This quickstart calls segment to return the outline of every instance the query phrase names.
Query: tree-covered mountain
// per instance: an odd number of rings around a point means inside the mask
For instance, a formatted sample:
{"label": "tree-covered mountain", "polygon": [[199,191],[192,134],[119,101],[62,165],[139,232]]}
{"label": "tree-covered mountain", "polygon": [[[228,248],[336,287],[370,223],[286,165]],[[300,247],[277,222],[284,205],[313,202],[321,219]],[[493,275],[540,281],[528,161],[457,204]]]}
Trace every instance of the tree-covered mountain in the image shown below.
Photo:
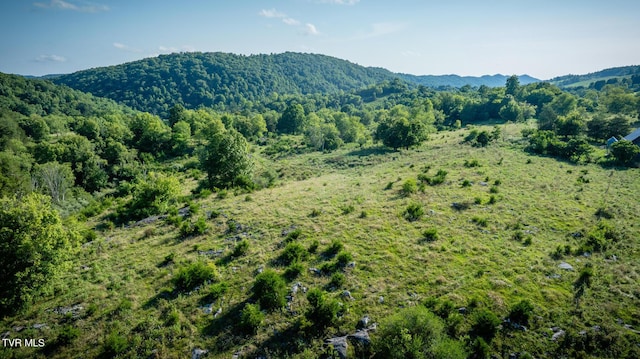
{"label": "tree-covered mountain", "polygon": [[[171,107],[179,103],[187,108],[208,107],[235,109],[246,107],[247,102],[259,102],[272,98],[276,94],[333,94],[357,90],[377,84],[400,79],[410,85],[422,85],[428,87],[447,87],[480,86],[499,87],[504,85],[508,76],[499,75],[476,77],[462,77],[454,75],[436,76],[418,76],[393,73],[385,69],[360,66],[345,60],[323,55],[286,52],[281,54],[240,55],[218,52],[214,53],[184,53],[158,56],[115,66],[92,69],[52,78],[54,82],[99,96],[108,97],[138,110],[146,111],[166,117]],[[520,83],[525,84],[540,81],[523,74],[520,78]]]}
{"label": "tree-covered mountain", "polygon": [[560,87],[589,87],[598,90],[602,89],[606,84],[619,84],[623,83],[630,87],[640,88],[640,65],[633,66],[629,66],[610,68],[595,72],[581,75],[574,75],[572,74],[553,78],[549,80],[549,82]]}
{"label": "tree-covered mountain", "polygon": [[158,56],[115,66],[91,69],[57,77],[53,81],[96,95],[110,98],[137,109],[165,116],[173,105],[181,104],[188,108],[207,107],[222,107],[239,108],[249,101],[260,101],[276,94],[334,93],[361,88],[395,78],[394,74],[387,70],[360,66],[347,61],[327,56],[286,52],[273,55],[240,55],[216,52],[212,53],[184,53]]}
{"label": "tree-covered mountain", "polygon": [[[492,75],[486,75],[478,77],[473,76],[445,75],[423,75],[419,76],[408,74],[397,74],[400,78],[408,82],[433,88],[446,87],[455,87],[459,88],[468,85],[474,87],[484,86],[493,87],[500,87],[505,85],[506,81],[510,76],[500,74]],[[520,84],[526,85],[527,84],[542,81],[527,75],[518,76]]]}

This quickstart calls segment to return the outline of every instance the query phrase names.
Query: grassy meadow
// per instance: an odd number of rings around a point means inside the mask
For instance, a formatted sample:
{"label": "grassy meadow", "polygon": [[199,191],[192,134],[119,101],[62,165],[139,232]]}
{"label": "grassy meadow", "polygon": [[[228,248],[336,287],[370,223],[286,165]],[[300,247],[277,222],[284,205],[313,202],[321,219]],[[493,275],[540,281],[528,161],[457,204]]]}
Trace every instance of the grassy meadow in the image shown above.
{"label": "grassy meadow", "polygon": [[[23,338],[45,338],[45,348],[0,349],[0,357],[135,357],[182,358],[191,356],[194,349],[207,350],[210,358],[253,357],[317,357],[328,350],[322,343],[331,336],[351,334],[364,314],[376,323],[405,307],[429,304],[436,310],[449,305],[459,318],[448,327],[454,336],[464,338],[471,323],[463,308],[486,307],[504,319],[514,304],[525,298],[535,306],[527,331],[502,329],[491,345],[491,352],[501,357],[525,352],[535,357],[573,356],[562,349],[563,340],[589,337],[597,325],[610,341],[610,357],[629,355],[639,341],[636,329],[640,329],[640,216],[640,169],[606,168],[596,164],[579,165],[526,153],[520,133],[526,124],[501,125],[502,139],[483,148],[462,144],[468,129],[433,134],[421,147],[396,152],[378,147],[347,147],[331,153],[305,153],[271,160],[257,147],[254,154],[263,166],[273,168],[280,176],[275,186],[250,193],[225,192],[190,198],[191,215],[187,222],[206,217],[207,233],[183,238],[178,227],[165,219],[129,226],[115,226],[104,223],[116,204],[87,220],[98,236],[78,249],[55,294],[33,305],[26,313],[0,321],[2,333],[21,325]],[[317,335],[300,335],[301,318],[308,305],[304,293],[298,291],[285,309],[267,313],[254,334],[240,333],[234,329],[244,304],[252,302],[251,288],[256,274],[270,267],[283,274],[288,267],[281,258],[287,241],[309,249],[301,259],[302,271],[286,283],[289,288],[299,282],[304,288],[321,288],[342,304],[337,325]],[[196,290],[177,292],[172,281],[182,265],[200,260],[215,263],[216,279]],[[587,241],[603,222],[612,234],[598,247]],[[185,199],[198,184],[190,171],[180,172]],[[589,285],[580,293],[577,281],[581,270],[588,266],[594,271]],[[440,170],[447,171],[441,184],[429,185],[425,179],[435,177]],[[336,266],[336,252],[347,253],[348,265]],[[249,242],[245,253],[232,253],[241,240]],[[566,331],[565,339],[551,339],[558,330]],[[562,261],[571,265],[573,270],[559,268]],[[343,273],[343,278],[332,279],[332,273]],[[296,230],[297,238],[287,235]],[[47,325],[35,330],[34,324]]]}

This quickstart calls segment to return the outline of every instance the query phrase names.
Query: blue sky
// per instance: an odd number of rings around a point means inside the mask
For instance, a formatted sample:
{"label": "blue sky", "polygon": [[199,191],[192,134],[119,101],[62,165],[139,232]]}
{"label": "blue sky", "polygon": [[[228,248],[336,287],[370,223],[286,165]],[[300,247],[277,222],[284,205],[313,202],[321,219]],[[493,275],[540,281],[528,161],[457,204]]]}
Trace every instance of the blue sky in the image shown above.
{"label": "blue sky", "polygon": [[392,71],[423,75],[453,74],[479,76],[486,74],[526,74],[543,79],[568,74],[582,74],[611,67],[640,64],[640,0],[581,1],[565,0],[451,0],[447,1],[389,0],[175,0],[3,0],[0,4],[0,72],[33,75],[70,72],[95,67],[113,65],[161,54],[184,51],[219,51],[243,54],[274,53],[289,51],[327,54],[366,66],[384,67]]}

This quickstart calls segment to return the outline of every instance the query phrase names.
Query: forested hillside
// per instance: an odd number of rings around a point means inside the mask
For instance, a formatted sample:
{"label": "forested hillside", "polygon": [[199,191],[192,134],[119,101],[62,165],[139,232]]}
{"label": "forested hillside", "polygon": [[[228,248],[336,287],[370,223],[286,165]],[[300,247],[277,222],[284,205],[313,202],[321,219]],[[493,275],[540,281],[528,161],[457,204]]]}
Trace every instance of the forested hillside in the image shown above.
{"label": "forested hillside", "polygon": [[[638,200],[640,147],[627,140],[604,145],[611,136],[620,138],[639,126],[640,98],[626,81],[571,93],[547,82],[523,84],[513,75],[500,87],[478,86],[442,91],[408,84],[371,69],[346,78],[350,64],[300,64],[310,72],[268,75],[292,93],[270,94],[255,72],[269,58],[220,55],[225,61],[252,62],[253,66],[216,81],[226,84],[234,106],[197,102],[206,96],[200,76],[228,73],[205,70],[203,54],[180,54],[139,61],[131,88],[119,88],[120,79],[129,78],[128,65],[94,70],[92,80],[142,106],[158,105],[158,116],[45,81],[0,74],[0,258],[0,332],[7,340],[41,338],[43,346],[0,346],[1,358],[135,357],[292,358],[343,357],[404,358],[574,357],[640,358],[640,313]],[[296,61],[298,54],[284,54],[278,66]],[[340,92],[336,78],[358,89]],[[304,95],[297,80],[313,93]]]}
{"label": "forested hillside", "polygon": [[225,53],[187,53],[163,55],[117,66],[92,69],[58,77],[52,81],[98,96],[107,97],[139,110],[165,116],[173,105],[178,104],[194,109],[200,106],[236,109],[245,107],[247,102],[262,101],[276,94],[305,94],[320,93],[329,94],[352,90],[394,79],[395,75],[385,69],[364,67],[329,56],[294,53],[289,52],[275,55],[253,55],[247,56]]}
{"label": "forested hillside", "polygon": [[632,88],[636,91],[640,91],[640,66],[626,66],[622,67],[611,68],[583,75],[567,75],[554,78],[548,81],[556,86],[571,88],[580,87],[600,90],[606,85],[624,84],[624,85]]}

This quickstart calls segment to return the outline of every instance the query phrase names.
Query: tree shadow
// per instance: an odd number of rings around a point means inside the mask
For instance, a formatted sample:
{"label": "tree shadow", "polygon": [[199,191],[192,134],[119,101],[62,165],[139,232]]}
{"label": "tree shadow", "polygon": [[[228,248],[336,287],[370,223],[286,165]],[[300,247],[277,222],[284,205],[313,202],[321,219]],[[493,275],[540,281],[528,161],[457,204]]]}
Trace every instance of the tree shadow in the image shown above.
{"label": "tree shadow", "polygon": [[377,147],[372,147],[362,148],[355,150],[346,153],[347,156],[352,156],[363,157],[375,155],[377,156],[381,155],[385,155],[391,153],[395,153],[399,152],[394,150],[383,146],[379,146]]}

